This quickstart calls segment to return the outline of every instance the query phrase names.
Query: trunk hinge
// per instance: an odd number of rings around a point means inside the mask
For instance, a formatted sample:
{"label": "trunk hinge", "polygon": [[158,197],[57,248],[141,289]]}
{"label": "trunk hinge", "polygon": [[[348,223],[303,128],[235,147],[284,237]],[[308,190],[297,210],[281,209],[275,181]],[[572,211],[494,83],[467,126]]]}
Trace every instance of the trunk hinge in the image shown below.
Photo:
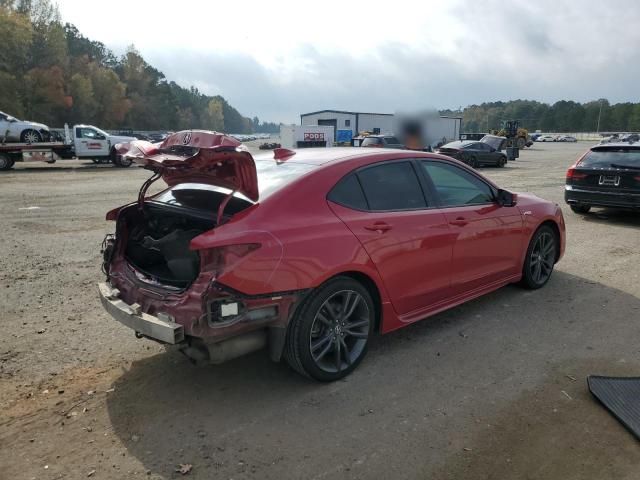
{"label": "trunk hinge", "polygon": [[225,209],[227,205],[233,196],[236,192],[236,190],[234,190],[228,194],[221,203],[218,209],[216,223],[216,227],[220,225],[221,225],[222,217]]}
{"label": "trunk hinge", "polygon": [[144,201],[146,193],[151,184],[153,183],[161,177],[161,172],[157,171],[149,178],[144,182],[140,189],[138,196],[138,208],[142,213],[144,210]]}

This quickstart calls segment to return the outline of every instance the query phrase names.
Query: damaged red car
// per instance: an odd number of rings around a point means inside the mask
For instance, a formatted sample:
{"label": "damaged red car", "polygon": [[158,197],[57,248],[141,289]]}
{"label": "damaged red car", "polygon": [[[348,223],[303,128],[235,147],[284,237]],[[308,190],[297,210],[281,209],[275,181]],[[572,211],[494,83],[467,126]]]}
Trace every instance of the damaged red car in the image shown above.
{"label": "damaged red car", "polygon": [[[411,151],[338,148],[282,150],[255,159],[234,139],[214,132],[190,131],[175,133],[157,145],[139,141],[118,148],[153,174],[142,186],[136,202],[109,211],[106,219],[116,221],[115,234],[107,236],[103,246],[106,281],[98,285],[103,305],[115,319],[134,330],[136,335],[176,346],[196,363],[218,363],[266,347],[273,361],[284,358],[297,372],[321,381],[338,380],[352,371],[363,359],[373,334],[390,332],[516,281],[533,290],[546,284],[565,247],[565,224],[559,206],[531,195],[508,192],[457,160],[436,154]],[[167,188],[154,195],[146,195],[151,183],[162,178]]]}

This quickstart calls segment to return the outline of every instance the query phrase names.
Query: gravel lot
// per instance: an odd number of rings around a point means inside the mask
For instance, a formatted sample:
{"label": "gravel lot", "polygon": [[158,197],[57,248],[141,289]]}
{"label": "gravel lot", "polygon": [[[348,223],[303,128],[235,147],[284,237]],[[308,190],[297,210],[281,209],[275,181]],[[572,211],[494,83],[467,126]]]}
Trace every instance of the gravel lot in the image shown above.
{"label": "gravel lot", "polygon": [[114,226],[103,219],[107,210],[132,200],[148,172],[135,168],[125,170],[78,161],[18,166],[0,175],[0,450],[0,477],[8,479],[106,478],[177,478],[176,465],[193,465],[185,478],[204,479],[360,478],[459,479],[637,479],[640,463],[640,445],[587,392],[585,379],[588,374],[640,375],[640,269],[640,215],[603,210],[584,216],[573,214],[563,203],[564,172],[588,144],[537,144],[505,169],[485,168],[483,172],[507,189],[531,192],[562,204],[568,227],[567,251],[546,288],[531,293],[511,286],[393,334],[376,339],[365,362],[348,379],[328,385],[309,382],[280,364],[272,364],[263,351],[218,367],[195,368],[177,352],[168,351],[149,341],[139,339],[102,312],[95,286],[103,277],[100,271],[100,241]]}

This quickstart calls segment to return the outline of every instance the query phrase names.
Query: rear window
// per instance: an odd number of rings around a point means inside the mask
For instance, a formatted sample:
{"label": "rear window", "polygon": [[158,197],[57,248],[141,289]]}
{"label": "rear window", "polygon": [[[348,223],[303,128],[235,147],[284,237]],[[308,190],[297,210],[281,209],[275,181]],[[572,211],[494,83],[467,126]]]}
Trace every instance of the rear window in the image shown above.
{"label": "rear window", "polygon": [[258,178],[259,199],[263,200],[281,188],[300,177],[316,168],[315,166],[307,164],[282,162],[284,163],[278,163],[272,159],[267,160],[255,160]]}
{"label": "rear window", "polygon": [[386,137],[385,140],[387,143],[392,144],[400,144],[399,140],[395,137]]}
{"label": "rear window", "polygon": [[[152,199],[155,201],[183,207],[201,210],[215,211],[223,198],[229,194],[231,190],[214,185],[198,183],[182,183],[157,195]],[[259,197],[260,202],[289,183],[314,169],[313,165],[294,163],[277,163],[273,160],[260,160],[255,161],[258,179]],[[254,203],[242,194],[236,193],[225,209],[225,212],[232,214],[242,210]]]}
{"label": "rear window", "polygon": [[579,166],[599,168],[612,168],[627,166],[636,168],[640,168],[640,149],[634,148],[614,148],[598,149],[590,151],[581,162]]}
{"label": "rear window", "polygon": [[[176,185],[172,188],[162,192],[153,198],[153,202],[159,202],[171,205],[205,211],[216,211],[221,202],[231,191],[224,188],[206,184],[194,183],[185,183]],[[229,202],[225,208],[225,212],[232,215],[252,205],[252,202],[241,195],[236,194]]]}

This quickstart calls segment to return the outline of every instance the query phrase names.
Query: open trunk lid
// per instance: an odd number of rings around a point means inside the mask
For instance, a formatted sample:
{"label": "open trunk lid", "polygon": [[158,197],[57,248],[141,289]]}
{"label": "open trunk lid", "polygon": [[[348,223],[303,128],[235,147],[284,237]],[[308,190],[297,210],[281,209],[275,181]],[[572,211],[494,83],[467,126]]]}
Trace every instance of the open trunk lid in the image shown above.
{"label": "open trunk lid", "polygon": [[169,187],[182,183],[202,183],[226,188],[239,193],[254,201],[258,200],[258,183],[255,163],[251,155],[238,140],[217,132],[198,130],[188,130],[172,134],[160,143],[137,140],[127,143],[120,143],[115,146],[118,154],[130,159],[159,174]]}
{"label": "open trunk lid", "polygon": [[479,142],[487,144],[492,147],[497,151],[500,151],[504,149],[506,145],[507,139],[508,138],[500,136],[492,135],[485,135]]}

